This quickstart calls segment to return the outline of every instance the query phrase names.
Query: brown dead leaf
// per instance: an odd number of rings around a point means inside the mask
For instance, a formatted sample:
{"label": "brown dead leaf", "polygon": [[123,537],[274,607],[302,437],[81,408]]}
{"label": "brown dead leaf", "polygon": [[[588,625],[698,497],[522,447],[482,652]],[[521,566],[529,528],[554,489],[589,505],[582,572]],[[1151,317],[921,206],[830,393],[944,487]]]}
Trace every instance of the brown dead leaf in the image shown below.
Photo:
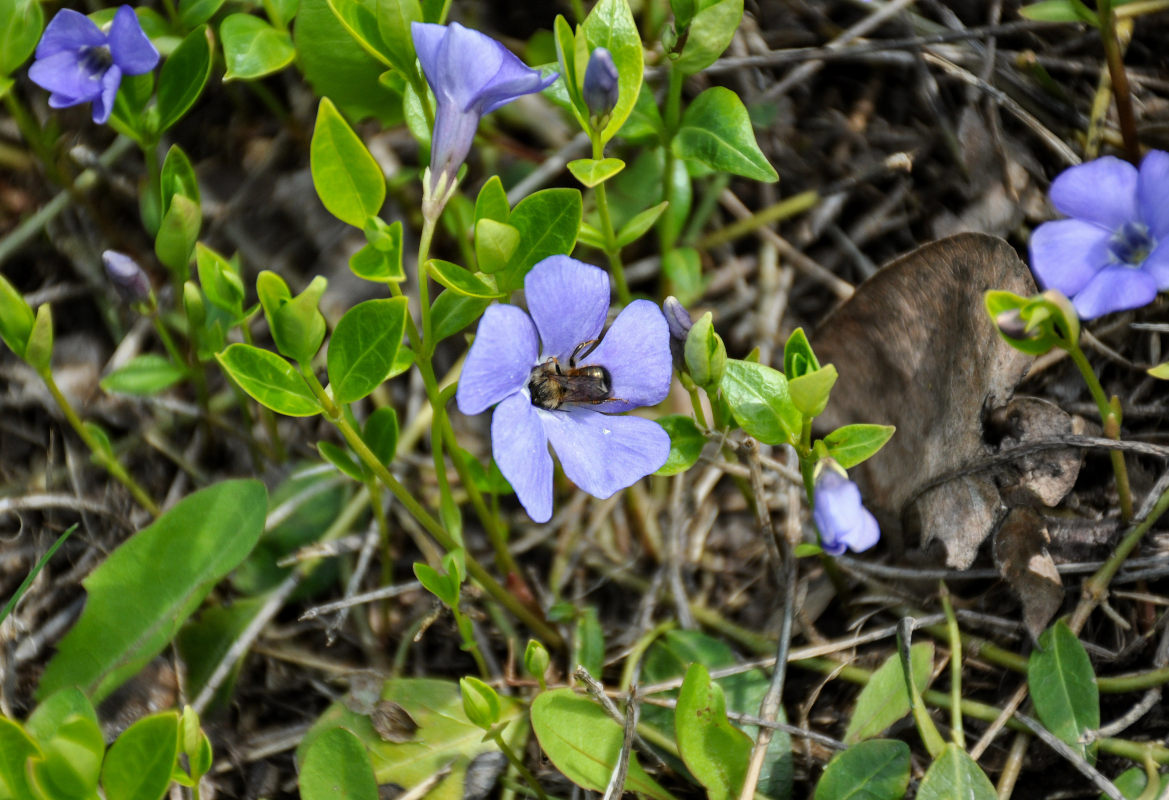
{"label": "brown dead leaf", "polygon": [[1011,509],[1003,523],[995,533],[993,550],[996,566],[1022,603],[1024,623],[1034,639],[1038,638],[1061,607],[1064,596],[1062,581],[1047,547],[1050,537],[1041,517],[1032,508],[1016,507]]}

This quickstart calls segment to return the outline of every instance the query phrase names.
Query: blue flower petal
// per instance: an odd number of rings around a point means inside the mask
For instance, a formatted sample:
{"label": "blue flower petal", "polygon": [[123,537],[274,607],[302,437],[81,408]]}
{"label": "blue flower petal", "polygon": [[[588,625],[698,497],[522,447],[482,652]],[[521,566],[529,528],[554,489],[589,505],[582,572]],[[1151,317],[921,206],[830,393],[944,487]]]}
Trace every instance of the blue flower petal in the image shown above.
{"label": "blue flower petal", "polygon": [[430,166],[432,187],[444,173],[450,176],[456,175],[461,165],[466,159],[474,140],[480,118],[477,114],[463,112],[451,103],[439,103],[436,111],[435,124],[432,136],[432,153]]}
{"label": "blue flower petal", "polygon": [[857,485],[830,467],[825,467],[819,472],[813,492],[813,518],[821,536],[821,545],[829,555],[841,555],[847,548],[857,552],[869,549],[878,541],[880,533],[875,517],[863,506]]}
{"label": "blue flower petal", "polygon": [[92,109],[92,118],[95,123],[100,124],[106,123],[111,115],[122,75],[121,71],[117,65],[111,65],[102,76],[101,85],[101,94],[93,100]]}
{"label": "blue flower petal", "polygon": [[657,422],[634,416],[610,416],[585,408],[573,408],[567,411],[537,411],[545,432],[560,461],[566,475],[581,489],[593,496],[604,499],[660,468],[666,461],[670,448],[670,437]]}
{"label": "blue flower petal", "polygon": [[132,8],[123,4],[116,13],[109,32],[109,48],[115,64],[126,75],[138,75],[151,71],[159,62],[159,53],[143,30]]}
{"label": "blue flower petal", "polygon": [[1111,265],[1101,270],[1073,299],[1073,305],[1082,319],[1091,319],[1113,312],[1138,308],[1148,304],[1157,296],[1157,286],[1154,277],[1147,272],[1123,265]]}
{"label": "blue flower petal", "polygon": [[601,404],[597,409],[606,412],[619,412],[642,406],[655,405],[665,399],[670,387],[673,365],[671,353],[669,328],[665,318],[657,305],[647,300],[635,300],[620,313],[605,335],[600,345],[583,362],[589,364],[600,364],[609,371],[612,382],[612,400]]}
{"label": "blue flower petal", "polygon": [[100,46],[106,43],[106,37],[95,23],[82,13],[69,9],[62,9],[53,18],[46,27],[35,52],[35,59],[40,60],[67,51],[77,52],[83,47]]}
{"label": "blue flower petal", "polygon": [[50,98],[50,106],[56,108],[66,107],[90,101],[101,93],[100,73],[96,75],[86,66],[75,51],[61,51],[42,59],[38,59],[30,66],[28,74],[33,82],[52,93],[56,99]]}
{"label": "blue flower petal", "polygon": [[1114,156],[1106,156],[1065,170],[1052,183],[1049,194],[1053,205],[1065,215],[1097,224],[1114,231],[1126,222],[1138,220],[1137,197],[1138,172],[1132,164]]}
{"label": "blue flower petal", "polygon": [[1110,260],[1108,247],[1111,236],[1111,232],[1091,223],[1073,219],[1047,222],[1037,227],[1032,234],[1030,245],[1031,267],[1041,287],[1057,289],[1070,298],[1080,291]]}
{"label": "blue flower petal", "polygon": [[508,305],[494,305],[487,308],[480,321],[475,339],[468,353],[456,391],[457,406],[462,413],[469,415],[478,414],[512,394],[519,393],[527,382],[531,369],[537,361],[538,349],[535,329],[529,317],[519,308]]}
{"label": "blue flower petal", "polygon": [[[542,358],[555,357],[566,366],[575,348],[580,344],[597,338],[602,331],[608,310],[610,289],[608,274],[599,268],[563,255],[549,257],[536,264],[525,278],[525,295],[529,311],[539,332]],[[590,355],[584,363],[595,363]]]}
{"label": "blue flower petal", "polygon": [[491,429],[493,456],[502,474],[506,477],[526,511],[535,522],[542,523],[548,521],[552,514],[552,460],[548,450],[548,442],[540,415],[524,394],[514,394],[498,404],[493,415]]}
{"label": "blue flower petal", "polygon": [[1142,270],[1152,276],[1159,291],[1169,291],[1169,238],[1163,240],[1147,257],[1142,266]]}
{"label": "blue flower petal", "polygon": [[481,114],[487,114],[511,102],[521,96],[539,92],[551,85],[560,77],[555,71],[545,76],[539,71],[528,67],[508,50],[504,49],[502,62],[498,71],[490,84],[477,93],[473,104]]}
{"label": "blue flower petal", "polygon": [[1139,172],[1138,198],[1140,209],[1140,217],[1148,226],[1154,237],[1161,243],[1169,241],[1169,152],[1153,150],[1149,152],[1142,161]]}
{"label": "blue flower petal", "polygon": [[[446,32],[446,26],[429,23],[411,22],[411,34],[417,56],[429,83],[432,75],[439,76],[438,57],[439,49]],[[430,88],[435,89],[432,82]]]}

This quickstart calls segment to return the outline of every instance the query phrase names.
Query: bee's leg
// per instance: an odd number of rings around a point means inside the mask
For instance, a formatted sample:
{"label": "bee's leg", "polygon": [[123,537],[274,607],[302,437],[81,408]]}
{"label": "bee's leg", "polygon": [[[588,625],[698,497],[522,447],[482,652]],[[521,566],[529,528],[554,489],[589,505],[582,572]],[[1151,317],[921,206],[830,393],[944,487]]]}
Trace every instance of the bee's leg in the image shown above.
{"label": "bee's leg", "polygon": [[577,364],[578,358],[582,359],[586,357],[594,351],[601,341],[598,337],[581,343],[577,345],[572,354],[569,361],[570,367],[575,368]]}

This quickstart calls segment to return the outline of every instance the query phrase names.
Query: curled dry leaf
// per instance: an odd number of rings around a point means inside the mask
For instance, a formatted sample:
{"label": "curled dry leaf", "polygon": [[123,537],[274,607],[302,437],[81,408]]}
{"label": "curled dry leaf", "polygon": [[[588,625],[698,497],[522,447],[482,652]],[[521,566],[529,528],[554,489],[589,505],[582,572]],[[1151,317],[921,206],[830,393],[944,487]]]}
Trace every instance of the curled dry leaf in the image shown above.
{"label": "curled dry leaf", "polygon": [[[1003,343],[984,311],[983,294],[989,289],[1004,289],[1025,296],[1037,291],[1029,270],[1009,244],[995,236],[967,232],[923,246],[883,267],[822,323],[813,344],[822,363],[834,363],[840,376],[825,413],[816,421],[823,432],[847,423],[864,422],[896,425],[897,433],[880,452],[853,472],[886,535],[911,541],[919,536],[923,548],[935,540],[944,546],[947,565],[966,569],[1000,520],[1004,506],[999,486],[1019,482],[1015,468],[970,469],[996,451],[987,440],[984,420],[1006,405],[1032,359]],[[1044,491],[1043,501],[1051,502],[1055,492]]]}
{"label": "curled dry leaf", "polygon": [[1019,506],[1011,509],[1003,523],[995,533],[993,549],[996,567],[1023,604],[1023,623],[1036,641],[1060,608],[1064,595],[1062,581],[1047,547],[1049,540],[1048,533],[1041,517],[1031,508]]}

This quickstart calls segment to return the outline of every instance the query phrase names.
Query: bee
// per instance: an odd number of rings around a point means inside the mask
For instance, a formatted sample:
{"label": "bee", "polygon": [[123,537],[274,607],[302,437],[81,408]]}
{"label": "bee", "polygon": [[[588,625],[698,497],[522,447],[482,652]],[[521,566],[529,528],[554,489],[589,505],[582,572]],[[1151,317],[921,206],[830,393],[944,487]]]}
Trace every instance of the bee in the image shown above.
{"label": "bee", "polygon": [[578,359],[586,358],[599,344],[599,339],[580,343],[574,350],[565,369],[554,356],[531,369],[528,383],[532,404],[544,410],[556,410],[569,403],[598,404],[611,399],[612,381],[610,373],[604,366],[596,365],[577,366]]}

